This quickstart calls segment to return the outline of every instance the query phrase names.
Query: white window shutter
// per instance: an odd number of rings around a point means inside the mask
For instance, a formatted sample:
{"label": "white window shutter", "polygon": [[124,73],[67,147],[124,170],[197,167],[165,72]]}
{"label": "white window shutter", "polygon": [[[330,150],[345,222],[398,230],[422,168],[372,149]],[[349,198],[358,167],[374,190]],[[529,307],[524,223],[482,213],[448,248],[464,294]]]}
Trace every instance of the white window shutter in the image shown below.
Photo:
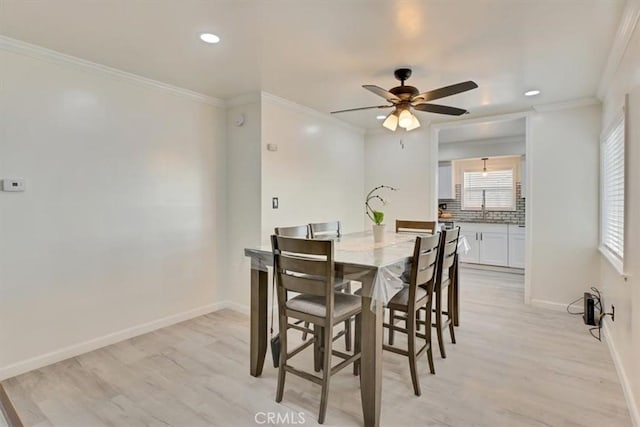
{"label": "white window shutter", "polygon": [[509,211],[515,210],[514,172],[512,168],[506,170],[488,171],[484,177],[482,172],[476,171],[463,173],[463,182],[462,210],[478,210],[482,208],[482,204],[483,190],[485,193],[485,206],[486,210]]}
{"label": "white window shutter", "polygon": [[602,220],[601,229],[601,245],[622,262],[624,255],[624,231],[625,153],[625,125],[624,114],[608,129],[601,142],[601,216]]}

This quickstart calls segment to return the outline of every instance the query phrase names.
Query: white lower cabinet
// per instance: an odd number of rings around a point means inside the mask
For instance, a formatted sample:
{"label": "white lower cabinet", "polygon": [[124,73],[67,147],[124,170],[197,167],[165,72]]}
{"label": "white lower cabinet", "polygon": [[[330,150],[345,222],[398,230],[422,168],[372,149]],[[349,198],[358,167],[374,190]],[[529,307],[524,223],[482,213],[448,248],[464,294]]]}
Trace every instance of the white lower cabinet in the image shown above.
{"label": "white lower cabinet", "polygon": [[[465,237],[470,247],[469,252],[465,254],[461,252],[459,256],[462,262],[482,264],[498,266],[524,268],[524,228],[520,228],[516,225],[500,224],[474,223],[456,223],[456,225],[461,227],[461,235]],[[511,227],[516,227],[515,232],[510,235]]]}
{"label": "white lower cabinet", "polygon": [[508,254],[509,256],[508,245],[509,242],[508,237],[508,232],[493,232],[480,232],[480,261],[484,264],[500,266],[507,266],[509,263]]}
{"label": "white lower cabinet", "polygon": [[461,236],[465,236],[470,248],[470,249],[467,253],[459,252],[459,257],[461,262],[474,263],[480,263],[479,240],[477,240],[478,233],[474,231],[465,231],[466,227],[461,224],[455,224],[461,226]]}
{"label": "white lower cabinet", "polygon": [[524,226],[510,225],[509,228],[509,267],[520,268],[525,268],[525,235],[526,235]]}

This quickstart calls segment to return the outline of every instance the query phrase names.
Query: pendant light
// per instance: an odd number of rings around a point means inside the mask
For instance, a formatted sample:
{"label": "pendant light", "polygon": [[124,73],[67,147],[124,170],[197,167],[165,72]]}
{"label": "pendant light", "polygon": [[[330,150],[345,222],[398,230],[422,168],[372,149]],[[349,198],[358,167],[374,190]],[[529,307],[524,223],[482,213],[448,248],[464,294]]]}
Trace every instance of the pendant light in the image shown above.
{"label": "pendant light", "polygon": [[487,177],[488,175],[486,164],[488,157],[487,159],[486,157],[481,159],[483,162],[483,170],[482,175],[483,177]]}

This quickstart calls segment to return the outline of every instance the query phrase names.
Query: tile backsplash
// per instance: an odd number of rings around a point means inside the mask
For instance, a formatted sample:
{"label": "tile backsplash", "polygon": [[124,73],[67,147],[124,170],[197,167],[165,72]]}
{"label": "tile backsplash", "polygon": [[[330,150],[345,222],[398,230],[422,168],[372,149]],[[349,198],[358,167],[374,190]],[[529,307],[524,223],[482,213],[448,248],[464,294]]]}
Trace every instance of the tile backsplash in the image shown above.
{"label": "tile backsplash", "polygon": [[[507,223],[524,225],[525,221],[525,205],[526,199],[521,197],[521,183],[516,183],[516,211],[486,211],[486,222]],[[439,203],[445,203],[447,206],[446,212],[453,214],[453,220],[472,222],[483,222],[482,211],[470,211],[461,209],[461,184],[455,185],[455,200],[439,200]]]}

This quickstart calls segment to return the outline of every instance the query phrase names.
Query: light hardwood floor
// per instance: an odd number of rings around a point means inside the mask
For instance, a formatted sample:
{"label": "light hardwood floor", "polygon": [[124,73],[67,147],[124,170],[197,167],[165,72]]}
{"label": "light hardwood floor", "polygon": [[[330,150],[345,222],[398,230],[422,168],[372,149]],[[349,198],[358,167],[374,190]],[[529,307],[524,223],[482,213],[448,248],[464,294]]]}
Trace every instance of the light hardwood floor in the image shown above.
{"label": "light hardwood floor", "polygon": [[[513,274],[461,269],[461,325],[456,331],[458,344],[447,344],[447,359],[441,359],[435,351],[436,375],[429,375],[426,357],[421,358],[419,372],[423,395],[414,397],[406,357],[384,352],[382,425],[475,426],[630,426],[631,422],[613,364],[605,344],[592,339],[579,317],[523,305],[523,277]],[[253,378],[248,373],[248,320],[246,316],[225,310],[188,321],[7,380],[4,384],[26,426],[207,426],[256,426],[255,414],[273,411],[284,417],[302,412],[306,425],[315,425],[320,396],[320,387],[289,374],[282,404],[275,404],[276,373],[268,353],[263,377]],[[332,378],[326,425],[343,426],[362,426],[359,381],[346,369]],[[294,366],[312,369],[310,349],[293,359]],[[397,338],[397,346],[407,342]],[[291,331],[291,338],[301,335]]]}

